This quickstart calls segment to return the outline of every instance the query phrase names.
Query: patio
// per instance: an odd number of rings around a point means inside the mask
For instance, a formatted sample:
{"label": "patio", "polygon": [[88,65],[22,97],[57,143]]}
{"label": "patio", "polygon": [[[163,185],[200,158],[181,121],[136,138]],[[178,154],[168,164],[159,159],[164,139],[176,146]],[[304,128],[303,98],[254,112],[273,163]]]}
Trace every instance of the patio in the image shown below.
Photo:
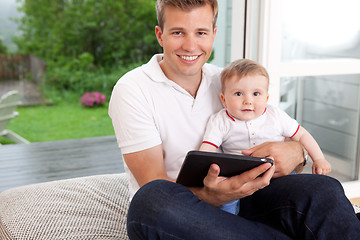
{"label": "patio", "polygon": [[[121,152],[117,145],[115,136],[100,137],[55,141],[31,143],[32,144],[13,144],[0,146],[0,192],[15,187],[44,182],[80,177],[105,174],[121,173],[125,171],[123,165]],[[354,204],[360,205],[360,201],[358,188],[359,182],[349,182],[343,184],[346,194]],[[305,172],[311,172],[311,169],[305,169]]]}
{"label": "patio", "polygon": [[10,188],[31,184],[71,178],[104,174],[120,173],[124,171],[120,149],[117,146],[115,136],[101,137],[55,141],[26,144],[13,144],[0,146],[0,192]]}

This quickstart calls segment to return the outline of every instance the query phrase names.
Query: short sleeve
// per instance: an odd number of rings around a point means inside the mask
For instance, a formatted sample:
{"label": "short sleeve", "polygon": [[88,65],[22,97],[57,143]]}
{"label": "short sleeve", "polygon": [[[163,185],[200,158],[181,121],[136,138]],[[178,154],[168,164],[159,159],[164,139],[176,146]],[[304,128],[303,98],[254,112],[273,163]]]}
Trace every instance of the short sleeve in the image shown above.
{"label": "short sleeve", "polygon": [[122,82],[120,78],[118,83],[114,87],[109,105],[109,115],[111,118],[118,144],[123,154],[144,150],[155,146],[161,144],[161,139],[153,117],[151,106],[144,90],[141,86],[137,86],[135,81],[130,84],[126,82]]}
{"label": "short sleeve", "polygon": [[207,142],[217,146],[218,148],[222,144],[225,133],[227,128],[226,127],[226,123],[225,125],[224,120],[221,115],[221,110],[220,112],[215,114],[210,117],[208,121],[203,139],[203,142]]}
{"label": "short sleeve", "polygon": [[292,118],[284,111],[277,107],[273,110],[275,110],[275,114],[277,115],[283,130],[281,131],[283,131],[282,135],[285,137],[291,137],[294,135],[295,135],[298,130],[300,125],[299,124],[296,120]]}

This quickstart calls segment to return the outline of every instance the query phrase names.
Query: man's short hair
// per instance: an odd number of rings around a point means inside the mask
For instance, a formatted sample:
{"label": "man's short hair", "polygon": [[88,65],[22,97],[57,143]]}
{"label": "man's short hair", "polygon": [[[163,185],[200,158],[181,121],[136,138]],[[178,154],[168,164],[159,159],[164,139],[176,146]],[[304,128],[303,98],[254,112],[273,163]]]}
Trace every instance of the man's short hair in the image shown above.
{"label": "man's short hair", "polygon": [[189,11],[197,7],[204,6],[208,4],[212,7],[214,15],[213,20],[213,26],[215,29],[218,13],[218,4],[217,0],[157,0],[156,3],[156,9],[158,25],[162,29],[163,29],[164,23],[164,12],[165,8],[170,6],[173,7],[180,9],[184,11]]}
{"label": "man's short hair", "polygon": [[264,76],[268,81],[268,85],[269,83],[269,76],[267,71],[262,65],[257,62],[247,59],[240,59],[232,62],[222,71],[221,76],[222,93],[224,93],[226,87],[225,86],[227,81],[234,76],[238,76],[239,80],[247,76],[248,75],[252,75],[256,74]]}

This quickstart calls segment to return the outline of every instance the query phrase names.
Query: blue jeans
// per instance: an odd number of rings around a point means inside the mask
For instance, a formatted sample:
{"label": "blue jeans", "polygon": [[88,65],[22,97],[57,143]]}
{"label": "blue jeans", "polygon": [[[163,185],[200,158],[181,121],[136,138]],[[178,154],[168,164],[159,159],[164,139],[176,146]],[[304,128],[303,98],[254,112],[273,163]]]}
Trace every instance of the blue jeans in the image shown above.
{"label": "blue jeans", "polygon": [[241,199],[240,210],[238,215],[229,214],[200,200],[190,191],[181,185],[163,180],[156,180],[145,185],[136,193],[130,205],[127,226],[130,239],[185,239],[189,240],[214,239],[218,240],[245,239],[323,239],[329,240],[334,239],[360,239],[360,223],[355,214],[351,204],[345,196],[340,183],[333,178],[317,175],[298,174],[286,176],[272,180],[270,185],[248,197]]}
{"label": "blue jeans", "polygon": [[[238,214],[239,207],[240,203],[240,200],[236,200],[232,201],[221,206],[220,207],[221,210],[234,214]],[[292,174],[296,174],[296,173],[294,170],[291,174],[290,172],[291,176]]]}

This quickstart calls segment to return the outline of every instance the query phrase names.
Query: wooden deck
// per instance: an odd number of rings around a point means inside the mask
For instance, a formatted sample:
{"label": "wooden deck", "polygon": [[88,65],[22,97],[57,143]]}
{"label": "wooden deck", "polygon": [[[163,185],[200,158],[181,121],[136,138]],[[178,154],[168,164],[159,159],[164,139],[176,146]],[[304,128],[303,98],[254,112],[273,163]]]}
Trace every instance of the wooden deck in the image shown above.
{"label": "wooden deck", "polygon": [[30,184],[70,178],[103,174],[120,173],[124,171],[121,153],[114,136],[89,138],[47,142],[42,142],[27,144],[13,144],[0,146],[0,192],[13,187],[21,186]]}

